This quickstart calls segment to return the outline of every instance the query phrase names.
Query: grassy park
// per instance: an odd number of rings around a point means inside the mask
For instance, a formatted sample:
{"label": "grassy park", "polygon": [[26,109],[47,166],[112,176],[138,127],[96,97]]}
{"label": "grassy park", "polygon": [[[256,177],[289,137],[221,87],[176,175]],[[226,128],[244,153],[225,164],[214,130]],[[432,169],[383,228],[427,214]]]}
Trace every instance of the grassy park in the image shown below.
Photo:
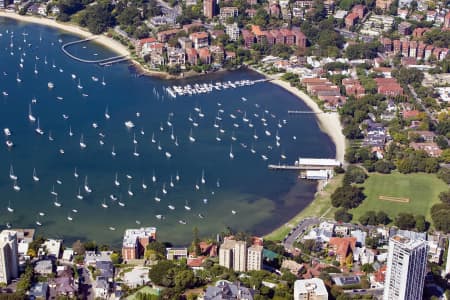
{"label": "grassy park", "polygon": [[293,218],[288,222],[284,224],[269,234],[265,236],[265,239],[277,241],[282,240],[290,230],[294,227],[303,219],[307,217],[319,217],[334,218],[334,214],[335,208],[331,206],[331,194],[341,185],[344,174],[339,174],[329,181],[323,190],[317,192],[313,201],[309,205]]}
{"label": "grassy park", "polygon": [[430,209],[434,204],[439,202],[438,194],[448,189],[447,185],[434,174],[421,173],[403,174],[394,171],[392,174],[380,174],[376,173],[370,174],[369,178],[362,184],[366,198],[360,206],[350,211],[353,215],[353,222],[358,222],[361,215],[370,210],[377,211],[382,210],[388,214],[392,220],[401,212],[405,212],[424,215],[428,221],[431,221],[430,214]]}

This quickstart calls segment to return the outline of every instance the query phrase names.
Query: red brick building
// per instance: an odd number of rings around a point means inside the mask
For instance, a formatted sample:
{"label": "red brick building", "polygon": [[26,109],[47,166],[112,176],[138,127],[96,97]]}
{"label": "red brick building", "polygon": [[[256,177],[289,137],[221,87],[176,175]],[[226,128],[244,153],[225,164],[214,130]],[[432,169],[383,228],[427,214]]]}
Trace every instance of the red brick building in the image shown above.
{"label": "red brick building", "polygon": [[357,13],[351,12],[345,18],[345,24],[347,29],[349,29],[356,24],[359,18],[359,17]]}

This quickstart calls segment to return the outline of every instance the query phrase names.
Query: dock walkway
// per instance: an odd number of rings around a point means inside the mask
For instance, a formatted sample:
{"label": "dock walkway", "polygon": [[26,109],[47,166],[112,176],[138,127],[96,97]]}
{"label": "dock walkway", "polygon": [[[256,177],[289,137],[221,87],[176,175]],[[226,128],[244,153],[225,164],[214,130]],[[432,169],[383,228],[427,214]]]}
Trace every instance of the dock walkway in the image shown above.
{"label": "dock walkway", "polygon": [[129,58],[125,55],[121,55],[97,60],[90,60],[84,59],[77,57],[69,52],[67,49],[69,46],[86,42],[90,41],[95,39],[97,37],[91,37],[84,39],[70,42],[66,43],[61,46],[61,50],[68,56],[73,59],[80,62],[87,63],[103,65],[115,63],[123,61],[128,59]]}

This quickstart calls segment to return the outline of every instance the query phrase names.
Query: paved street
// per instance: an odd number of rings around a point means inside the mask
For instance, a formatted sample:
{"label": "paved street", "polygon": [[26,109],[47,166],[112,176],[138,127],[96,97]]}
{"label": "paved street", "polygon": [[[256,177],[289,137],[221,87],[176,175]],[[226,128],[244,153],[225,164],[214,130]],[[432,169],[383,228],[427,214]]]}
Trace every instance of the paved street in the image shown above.
{"label": "paved street", "polygon": [[306,218],[301,221],[296,227],[292,229],[289,235],[284,239],[283,243],[284,247],[288,250],[293,248],[293,244],[299,236],[305,232],[307,228],[313,225],[316,225],[320,223],[320,219],[318,218]]}
{"label": "paved street", "polygon": [[90,275],[88,271],[85,267],[81,267],[83,268],[78,269],[79,273],[79,296],[84,300],[94,300],[95,296],[93,293],[92,287],[92,283]]}

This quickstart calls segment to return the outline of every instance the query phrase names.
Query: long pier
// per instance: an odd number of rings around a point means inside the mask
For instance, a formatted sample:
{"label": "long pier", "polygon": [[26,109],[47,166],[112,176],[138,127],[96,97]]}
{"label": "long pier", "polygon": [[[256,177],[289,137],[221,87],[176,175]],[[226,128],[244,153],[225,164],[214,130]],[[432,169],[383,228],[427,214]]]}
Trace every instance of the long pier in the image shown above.
{"label": "long pier", "polygon": [[128,59],[129,58],[125,55],[121,55],[97,60],[90,60],[84,59],[77,57],[69,52],[66,48],[72,45],[78,44],[90,41],[96,38],[97,37],[91,37],[84,39],[70,42],[66,43],[61,46],[61,50],[68,56],[73,59],[80,62],[87,63],[103,65],[115,63],[123,61]]}
{"label": "long pier", "polygon": [[289,165],[273,164],[269,164],[268,167],[269,170],[296,170],[294,171],[301,170],[317,170],[332,169],[333,167],[329,166],[325,166],[305,165]]}
{"label": "long pier", "polygon": [[288,114],[319,114],[323,112],[306,111],[292,110],[288,110]]}

